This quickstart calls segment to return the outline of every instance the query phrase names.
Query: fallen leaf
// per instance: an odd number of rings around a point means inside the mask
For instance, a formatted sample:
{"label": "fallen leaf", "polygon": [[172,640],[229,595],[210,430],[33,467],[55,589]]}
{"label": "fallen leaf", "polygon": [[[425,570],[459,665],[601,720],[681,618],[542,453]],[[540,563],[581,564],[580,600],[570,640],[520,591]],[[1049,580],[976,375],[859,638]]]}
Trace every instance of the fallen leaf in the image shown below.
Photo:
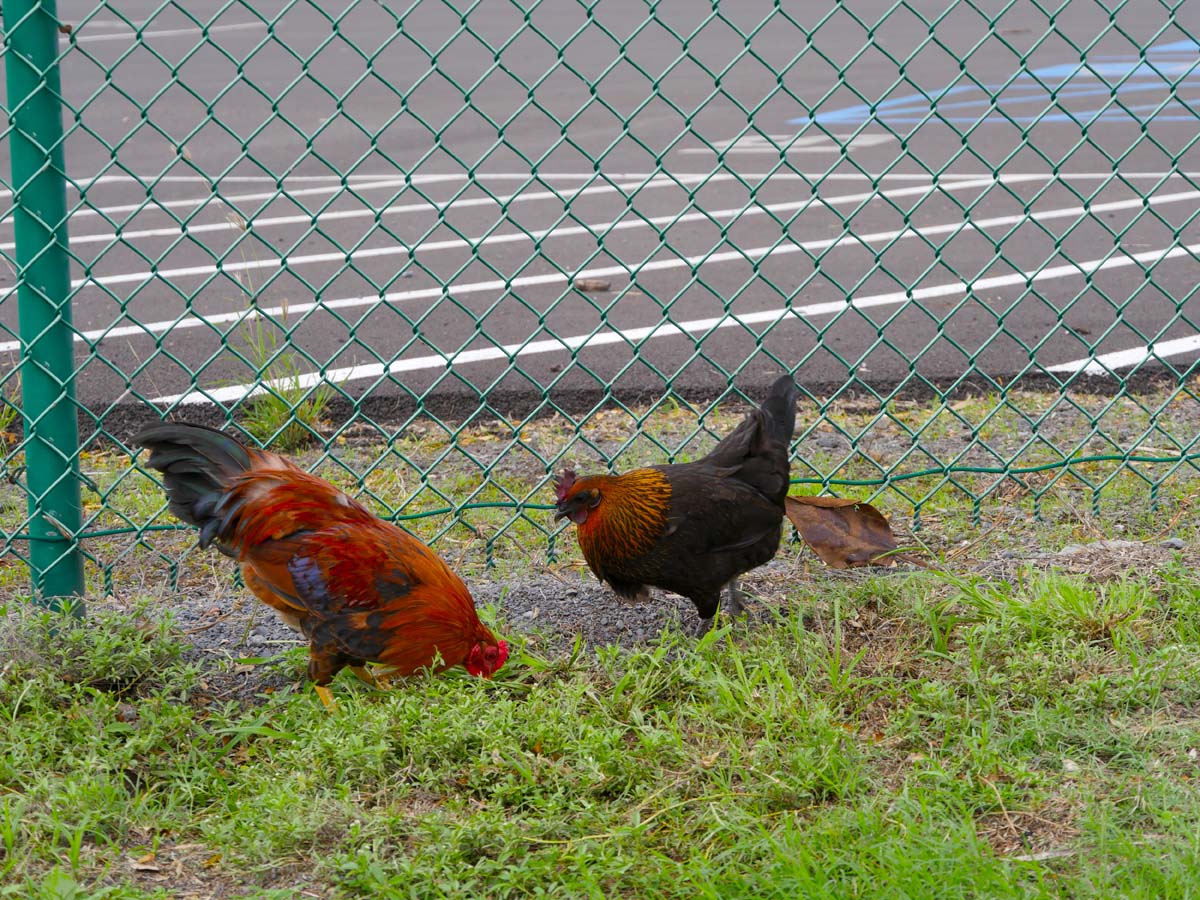
{"label": "fallen leaf", "polygon": [[886,517],[869,504],[852,499],[806,496],[787,496],[786,513],[804,540],[829,567],[838,569],[873,565],[891,566],[899,558],[922,564],[911,556],[895,554],[898,547]]}
{"label": "fallen leaf", "polygon": [[610,290],[611,282],[606,280],[590,278],[577,278],[574,282],[574,286],[577,290],[585,292],[604,292]]}
{"label": "fallen leaf", "polygon": [[131,861],[131,864],[134,871],[156,872],[160,871],[160,867],[156,863],[156,855],[152,852]]}

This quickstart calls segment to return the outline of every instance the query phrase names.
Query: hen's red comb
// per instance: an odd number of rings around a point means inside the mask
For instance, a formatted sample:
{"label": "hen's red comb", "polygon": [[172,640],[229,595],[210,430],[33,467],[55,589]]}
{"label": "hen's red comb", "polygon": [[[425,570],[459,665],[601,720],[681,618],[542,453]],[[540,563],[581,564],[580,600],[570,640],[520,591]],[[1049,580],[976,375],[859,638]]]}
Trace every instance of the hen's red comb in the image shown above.
{"label": "hen's red comb", "polygon": [[562,475],[557,481],[555,486],[556,500],[560,502],[564,501],[567,497],[576,480],[576,475],[573,469],[564,469]]}

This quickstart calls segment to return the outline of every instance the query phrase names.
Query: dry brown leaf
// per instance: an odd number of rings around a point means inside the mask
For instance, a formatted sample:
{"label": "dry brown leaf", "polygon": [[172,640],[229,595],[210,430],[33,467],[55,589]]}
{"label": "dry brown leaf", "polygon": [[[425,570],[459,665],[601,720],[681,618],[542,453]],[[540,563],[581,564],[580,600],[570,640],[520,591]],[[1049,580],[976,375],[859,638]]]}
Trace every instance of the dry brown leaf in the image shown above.
{"label": "dry brown leaf", "polygon": [[156,854],[152,852],[131,861],[131,865],[134,871],[153,872],[161,871],[156,862]]}
{"label": "dry brown leaf", "polygon": [[851,499],[808,496],[787,496],[786,513],[805,541],[829,567],[838,569],[873,565],[891,566],[898,557],[919,564],[919,560],[896,553],[898,546],[887,519],[870,504]]}
{"label": "dry brown leaf", "polygon": [[605,292],[609,290],[611,286],[611,282],[603,279],[585,278],[577,278],[574,282],[574,286],[577,290],[585,292]]}

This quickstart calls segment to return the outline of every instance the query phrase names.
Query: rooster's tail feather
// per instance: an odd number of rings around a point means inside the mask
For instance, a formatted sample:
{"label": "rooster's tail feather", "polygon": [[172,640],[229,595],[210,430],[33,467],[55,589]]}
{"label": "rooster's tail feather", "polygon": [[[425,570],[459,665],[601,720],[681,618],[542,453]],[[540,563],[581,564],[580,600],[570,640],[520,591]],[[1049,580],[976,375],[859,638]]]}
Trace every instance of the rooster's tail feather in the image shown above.
{"label": "rooster's tail feather", "polygon": [[146,428],[134,438],[134,442],[152,450],[146,464],[162,473],[170,511],[181,520],[200,529],[200,545],[205,547],[224,527],[227,511],[217,510],[233,479],[253,466],[254,460],[249,450],[228,434],[203,426],[173,423],[164,423]]}

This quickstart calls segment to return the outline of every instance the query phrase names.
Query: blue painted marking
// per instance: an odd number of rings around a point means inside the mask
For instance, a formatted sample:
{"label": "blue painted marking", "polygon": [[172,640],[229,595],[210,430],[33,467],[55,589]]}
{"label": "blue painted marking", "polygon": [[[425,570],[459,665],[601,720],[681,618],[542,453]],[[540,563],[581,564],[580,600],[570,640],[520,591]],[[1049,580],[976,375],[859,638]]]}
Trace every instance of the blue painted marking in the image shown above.
{"label": "blue painted marking", "polygon": [[[889,126],[915,125],[932,120],[958,125],[973,125],[983,122],[1011,122],[1023,125],[1038,122],[1072,122],[1078,124],[1114,121],[1183,121],[1200,123],[1200,45],[1190,39],[1152,46],[1141,56],[1106,56],[1083,63],[1057,64],[1022,73],[1010,83],[993,85],[960,84],[926,92],[886,98],[874,104],[857,104],[790,120],[791,125],[860,126],[871,123]],[[1106,97],[1106,102],[1075,104],[1082,99]]]}

